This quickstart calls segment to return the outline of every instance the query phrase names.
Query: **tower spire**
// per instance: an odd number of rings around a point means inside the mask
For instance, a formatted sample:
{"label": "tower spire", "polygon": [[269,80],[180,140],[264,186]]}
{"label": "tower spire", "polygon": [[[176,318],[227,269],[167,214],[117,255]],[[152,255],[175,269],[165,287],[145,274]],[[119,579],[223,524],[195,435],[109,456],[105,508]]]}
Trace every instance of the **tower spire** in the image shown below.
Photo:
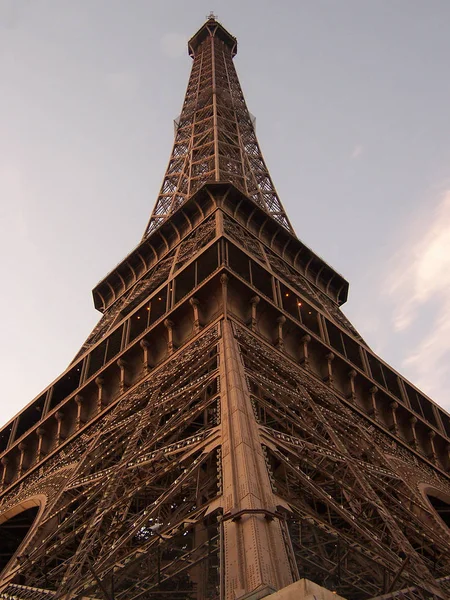
{"label": "tower spire", "polygon": [[188,42],[188,51],[193,60],[192,69],[180,117],[177,124],[174,145],[162,186],[144,235],[145,239],[206,182],[228,182],[234,185],[288,230],[294,233],[274,186],[262,155],[255,133],[253,120],[248,110],[233,62],[237,49],[237,40],[216,19],[212,12],[204,24]]}

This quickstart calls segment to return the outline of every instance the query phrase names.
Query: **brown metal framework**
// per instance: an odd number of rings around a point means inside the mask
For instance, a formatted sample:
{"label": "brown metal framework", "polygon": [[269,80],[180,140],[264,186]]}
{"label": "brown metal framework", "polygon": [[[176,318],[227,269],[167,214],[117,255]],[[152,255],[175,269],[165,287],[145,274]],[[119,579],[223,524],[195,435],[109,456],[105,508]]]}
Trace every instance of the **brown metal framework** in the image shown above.
{"label": "brown metal framework", "polygon": [[237,48],[234,39],[212,17],[189,42],[194,64],[173,153],[161,194],[142,243],[94,289],[94,299],[104,316],[65,372],[0,431],[0,600],[238,600],[262,598],[305,577],[351,600],[444,600],[450,598],[450,416],[374,354],[338,307],[346,298],[347,282],[296,239],[267,174],[231,60]]}
{"label": "brown metal framework", "polygon": [[279,199],[262,156],[254,130],[254,124],[247,108],[232,59],[236,53],[237,41],[212,17],[189,42],[189,52],[194,61],[181,114],[176,124],[175,142],[163,184],[144,236],[148,236],[206,182],[218,181],[231,182],[286,228],[293,231]]}

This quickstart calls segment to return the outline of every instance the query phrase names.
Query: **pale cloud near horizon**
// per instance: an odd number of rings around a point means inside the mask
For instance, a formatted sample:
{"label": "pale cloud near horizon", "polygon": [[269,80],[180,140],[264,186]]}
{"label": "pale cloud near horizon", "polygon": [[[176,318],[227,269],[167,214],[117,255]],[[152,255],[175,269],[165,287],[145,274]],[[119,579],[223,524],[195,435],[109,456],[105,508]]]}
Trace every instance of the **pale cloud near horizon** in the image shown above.
{"label": "pale cloud near horizon", "polygon": [[[442,195],[432,212],[422,235],[410,235],[403,248],[394,259],[394,268],[389,277],[388,293],[394,305],[393,324],[396,331],[407,331],[427,311],[427,319],[434,317],[427,327],[427,331],[422,336],[403,361],[404,367],[413,368],[417,376],[416,383],[428,393],[443,393],[448,369],[447,360],[450,354],[450,189]],[[433,308],[428,310],[431,303]]]}

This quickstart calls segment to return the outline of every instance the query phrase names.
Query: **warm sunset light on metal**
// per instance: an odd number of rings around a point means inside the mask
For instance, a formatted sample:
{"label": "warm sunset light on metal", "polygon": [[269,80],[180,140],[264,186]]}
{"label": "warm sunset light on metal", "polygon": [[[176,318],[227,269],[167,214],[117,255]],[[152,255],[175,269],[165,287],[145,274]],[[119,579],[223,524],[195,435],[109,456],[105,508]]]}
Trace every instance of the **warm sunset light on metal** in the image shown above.
{"label": "warm sunset light on metal", "polygon": [[[234,65],[238,42],[212,15],[188,43],[192,69],[167,171],[142,241],[93,290],[94,305],[103,315],[67,369],[0,431],[0,600],[279,600],[340,597],[349,600],[448,600],[450,596],[450,416],[376,355],[340,309],[348,294],[348,282],[296,237],[265,164]],[[261,32],[261,39],[283,63],[283,50]],[[305,203],[298,188],[290,190],[289,202]],[[296,157],[285,156],[291,166]]]}

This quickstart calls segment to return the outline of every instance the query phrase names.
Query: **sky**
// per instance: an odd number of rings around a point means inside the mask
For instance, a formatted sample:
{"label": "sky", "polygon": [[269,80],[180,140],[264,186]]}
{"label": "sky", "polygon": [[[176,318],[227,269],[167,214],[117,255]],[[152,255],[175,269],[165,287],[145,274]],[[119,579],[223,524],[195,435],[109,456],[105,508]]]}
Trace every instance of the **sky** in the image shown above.
{"label": "sky", "polygon": [[191,66],[185,42],[201,26],[211,9],[239,42],[235,62],[250,112],[255,115],[258,138],[273,180],[298,237],[350,281],[349,300],[343,309],[374,351],[446,409],[450,410],[450,165],[450,2],[446,0],[199,0],[0,0],[0,260],[2,281],[0,299],[0,424],[6,422],[65,369],[101,315],[93,307],[91,289],[140,241],[160,187],[173,143],[173,120],[180,112]]}

